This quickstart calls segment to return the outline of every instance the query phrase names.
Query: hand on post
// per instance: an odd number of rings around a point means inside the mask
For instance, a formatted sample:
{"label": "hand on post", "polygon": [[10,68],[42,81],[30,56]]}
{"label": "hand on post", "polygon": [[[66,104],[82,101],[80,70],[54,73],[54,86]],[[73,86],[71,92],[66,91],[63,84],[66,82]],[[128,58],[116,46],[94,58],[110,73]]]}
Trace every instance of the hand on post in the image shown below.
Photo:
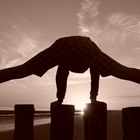
{"label": "hand on post", "polygon": [[90,93],[91,97],[90,95],[91,103],[95,103],[97,101],[97,97],[98,93],[94,91],[91,91]]}
{"label": "hand on post", "polygon": [[51,103],[53,105],[61,105],[63,101],[63,99],[58,99],[58,100]]}

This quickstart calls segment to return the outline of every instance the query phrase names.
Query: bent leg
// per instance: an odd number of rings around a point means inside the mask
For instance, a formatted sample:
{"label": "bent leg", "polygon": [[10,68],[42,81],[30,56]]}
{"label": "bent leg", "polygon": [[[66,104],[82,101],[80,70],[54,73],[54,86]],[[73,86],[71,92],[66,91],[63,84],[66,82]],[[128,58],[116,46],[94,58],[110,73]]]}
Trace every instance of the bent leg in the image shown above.
{"label": "bent leg", "polygon": [[14,79],[18,79],[23,78],[32,74],[26,65],[22,64],[24,65],[21,65],[13,67],[0,70],[0,83],[1,83]]}
{"label": "bent leg", "polygon": [[121,65],[120,65],[114,69],[113,70],[111,74],[111,75],[124,80],[128,80],[133,82],[138,83],[140,84],[140,70],[135,68],[132,68]]}

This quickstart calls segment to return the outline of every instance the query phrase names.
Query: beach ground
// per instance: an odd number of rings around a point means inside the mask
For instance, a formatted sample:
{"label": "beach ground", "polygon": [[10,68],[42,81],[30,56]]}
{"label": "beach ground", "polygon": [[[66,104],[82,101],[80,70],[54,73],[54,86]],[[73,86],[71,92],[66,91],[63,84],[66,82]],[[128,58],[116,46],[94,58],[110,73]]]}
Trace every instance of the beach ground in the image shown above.
{"label": "beach ground", "polygon": [[[108,116],[107,127],[107,140],[122,140],[122,130],[121,111],[108,111],[108,115],[107,118]],[[50,140],[50,124],[41,124],[43,125],[38,125],[34,127],[34,140]],[[83,120],[81,116],[77,116],[75,117],[74,132],[74,136],[73,140],[84,140],[84,127]],[[0,132],[0,140],[13,140],[13,136],[14,132],[13,130],[9,130],[11,131]]]}

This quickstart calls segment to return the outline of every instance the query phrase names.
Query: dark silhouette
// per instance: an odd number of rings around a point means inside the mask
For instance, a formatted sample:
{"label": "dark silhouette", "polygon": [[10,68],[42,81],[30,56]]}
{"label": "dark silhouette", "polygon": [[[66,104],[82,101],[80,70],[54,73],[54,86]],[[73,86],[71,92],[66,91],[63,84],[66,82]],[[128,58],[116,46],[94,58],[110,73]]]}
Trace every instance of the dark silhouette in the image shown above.
{"label": "dark silhouette", "polygon": [[51,104],[50,108],[51,112],[51,117],[50,134],[50,140],[73,140],[74,132],[74,114],[75,110],[74,105],[64,105],[56,104],[58,105]]}
{"label": "dark silhouette", "polygon": [[122,120],[123,140],[139,140],[140,138],[140,119],[139,121],[140,117],[140,107],[136,106],[134,107],[127,107],[122,109]]}
{"label": "dark silhouette", "polygon": [[95,101],[97,102],[86,104],[86,109],[84,109],[84,113],[83,117],[84,123],[84,140],[107,140],[107,104],[103,102]]}
{"label": "dark silhouette", "polygon": [[14,108],[15,110],[14,109],[15,113],[15,127],[14,131],[13,140],[34,140],[34,117],[35,109],[33,104],[16,104]]}
{"label": "dark silhouette", "polygon": [[85,72],[89,67],[90,69],[91,81],[91,87],[90,96],[91,102],[97,101],[96,100],[96,96],[98,95],[99,81],[99,76],[105,77],[111,75],[121,79],[128,80],[135,82],[140,84],[140,70],[138,69],[126,67],[127,66],[122,65],[116,61],[111,58],[100,50],[96,44],[87,37],[77,36],[70,36],[72,37],[67,37],[61,38],[55,41],[56,42],[52,44],[52,46],[46,49],[35,56],[28,61],[21,65],[14,67],[1,70],[0,71],[0,83],[4,82],[9,80],[22,78],[30,75],[34,74],[41,77],[48,70],[58,65],[58,68],[56,76],[57,91],[57,95],[58,101],[55,103],[62,103],[65,95],[67,84],[67,78],[69,74],[69,70],[70,71],[78,73],[82,73]]}

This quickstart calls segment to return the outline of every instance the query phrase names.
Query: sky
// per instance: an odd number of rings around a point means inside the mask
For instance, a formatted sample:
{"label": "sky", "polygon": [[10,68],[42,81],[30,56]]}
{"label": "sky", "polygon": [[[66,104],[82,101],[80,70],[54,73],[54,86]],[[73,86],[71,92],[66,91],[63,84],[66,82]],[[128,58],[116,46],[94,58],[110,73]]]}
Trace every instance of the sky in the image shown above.
{"label": "sky", "polygon": [[[64,0],[58,0],[60,1],[52,0],[0,0],[0,69],[15,66],[24,63],[36,54],[47,48],[57,39],[64,36],[81,35],[90,37],[103,51],[116,60],[125,65],[131,67],[140,68],[140,8],[139,10],[140,0]],[[51,69],[41,78],[34,75],[21,79],[9,81],[1,84],[0,87],[0,109],[13,109],[15,104],[19,104],[30,103],[35,105],[36,110],[40,109],[48,110],[51,102],[56,100],[56,91],[55,78],[57,67]],[[111,76],[104,78],[101,77],[98,99],[99,100],[107,103],[107,107],[111,110],[116,109],[121,109],[128,106],[140,106],[140,88],[139,84],[118,79]],[[81,109],[89,102],[90,80],[89,70],[82,74],[70,73],[68,80],[68,87],[64,103],[69,104],[74,104],[77,109]]]}

